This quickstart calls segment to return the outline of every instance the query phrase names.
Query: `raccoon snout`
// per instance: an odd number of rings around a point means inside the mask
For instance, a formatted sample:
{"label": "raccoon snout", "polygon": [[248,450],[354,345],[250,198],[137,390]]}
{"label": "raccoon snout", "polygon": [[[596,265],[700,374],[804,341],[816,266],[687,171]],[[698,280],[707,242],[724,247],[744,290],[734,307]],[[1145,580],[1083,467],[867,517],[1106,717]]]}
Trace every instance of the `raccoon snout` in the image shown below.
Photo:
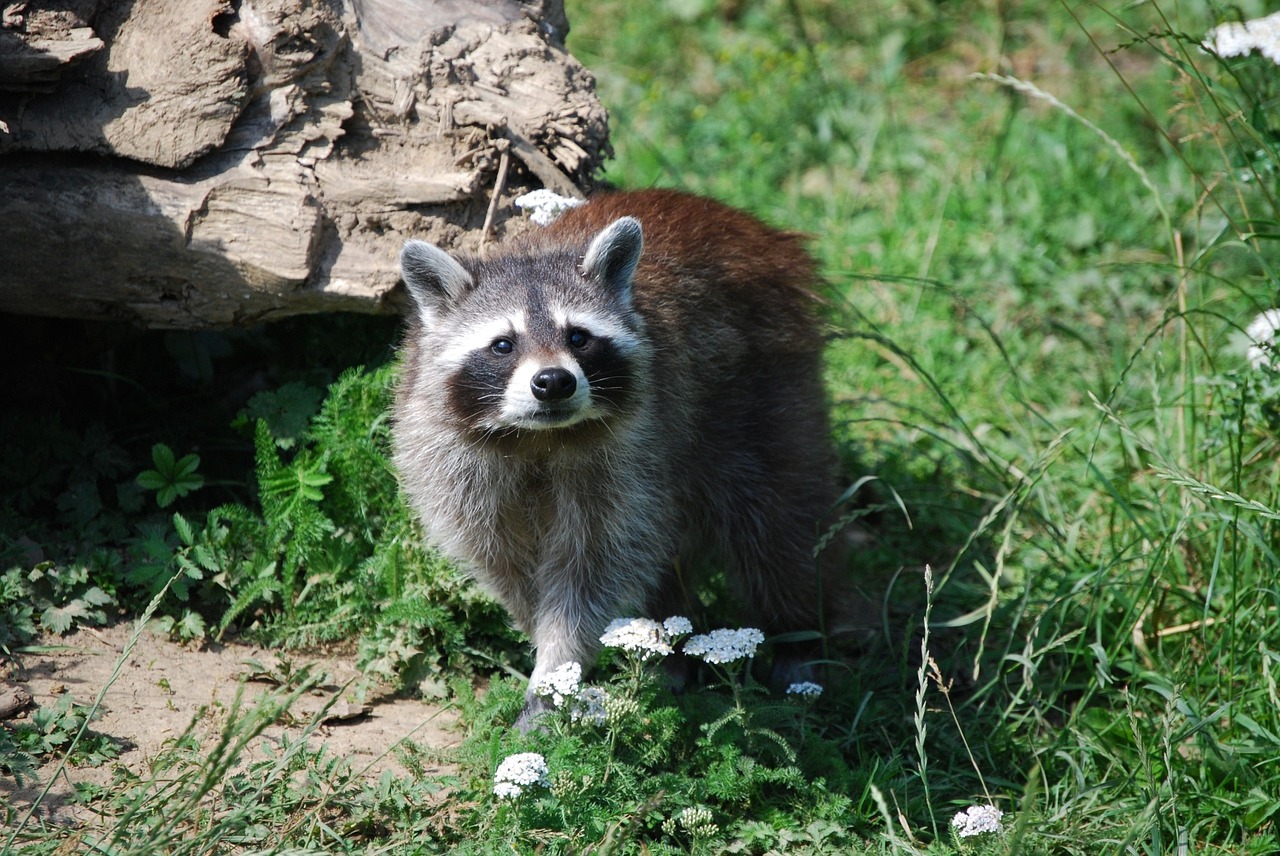
{"label": "raccoon snout", "polygon": [[558,367],[542,369],[535,373],[531,381],[531,390],[534,397],[540,401],[558,401],[572,397],[576,389],[577,384],[574,374],[565,369]]}

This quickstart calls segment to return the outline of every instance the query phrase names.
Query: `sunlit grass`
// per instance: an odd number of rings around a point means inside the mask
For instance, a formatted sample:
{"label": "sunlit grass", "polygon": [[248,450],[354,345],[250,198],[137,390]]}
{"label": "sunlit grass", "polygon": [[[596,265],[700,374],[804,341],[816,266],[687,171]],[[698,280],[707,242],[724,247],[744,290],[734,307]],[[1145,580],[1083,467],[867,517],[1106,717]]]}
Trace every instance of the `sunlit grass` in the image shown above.
{"label": "sunlit grass", "polygon": [[[1068,4],[695,0],[570,2],[570,49],[596,73],[618,152],[605,177],[623,187],[670,186],[710,194],[809,236],[827,283],[830,329],[827,375],[846,478],[860,485],[848,514],[870,536],[856,567],[875,625],[836,652],[822,696],[805,708],[767,694],[750,678],[673,698],[635,670],[609,731],[564,722],[524,737],[509,729],[525,690],[519,680],[451,684],[470,732],[448,783],[424,773],[363,784],[338,762],[297,746],[231,775],[223,755],[200,759],[178,740],[150,780],[128,779],[119,793],[93,795],[117,852],[145,852],[134,800],[151,793],[168,852],[238,852],[294,848],[331,852],[461,852],[1272,853],[1279,847],[1280,789],[1280,376],[1248,366],[1243,329],[1277,299],[1277,69],[1256,55],[1222,63],[1197,47],[1206,29],[1233,14],[1204,3]],[[370,567],[409,617],[455,645],[429,662],[510,662],[512,653],[467,651],[455,613],[495,623],[492,609],[469,611],[454,583],[424,586],[450,608],[414,601],[399,550],[382,549],[401,527],[368,534],[380,563]],[[544,755],[551,785],[522,803],[494,798],[493,771],[518,751]],[[333,490],[362,520],[360,492],[329,455],[351,431],[290,460],[338,472]],[[1003,810],[1003,832],[960,839],[950,825],[957,811],[987,804]],[[384,621],[369,640],[387,671],[401,670],[406,631]],[[254,735],[262,722],[240,707],[227,713],[227,746]],[[49,853],[70,839],[25,829],[20,844]],[[355,402],[387,381],[344,377]],[[501,649],[498,629],[476,636]],[[342,597],[319,586],[310,597]]]}
{"label": "sunlit grass", "polygon": [[[968,680],[958,722],[1004,747],[988,757],[987,774],[1038,800],[1038,831],[1163,850],[1180,842],[1271,846],[1274,772],[1245,759],[1275,749],[1270,670],[1277,552],[1274,381],[1247,370],[1239,329],[1276,298],[1270,233],[1256,221],[1273,216],[1269,119],[1272,85],[1258,57],[1223,66],[1195,46],[1215,17],[1204,6],[1054,9],[1002,7],[1005,15],[944,16],[900,17],[884,3],[864,10],[856,25],[824,28],[825,7],[775,6],[773,22],[721,40],[724,22],[709,5],[678,27],[670,4],[639,15],[615,4],[594,4],[578,44],[601,52],[602,92],[639,133],[618,141],[617,181],[669,185],[713,193],[812,236],[835,302],[829,378],[843,442],[855,474],[875,473],[905,500],[915,530],[894,519],[866,559],[872,579],[929,562],[940,568],[935,622],[955,626],[945,674]],[[652,41],[600,38],[615,26],[675,29],[661,63],[697,83],[664,100],[650,77]],[[922,592],[898,577],[883,614],[919,629]],[[710,46],[732,42],[771,60],[742,69],[743,49],[722,63]],[[936,739],[930,775],[965,778]]]}

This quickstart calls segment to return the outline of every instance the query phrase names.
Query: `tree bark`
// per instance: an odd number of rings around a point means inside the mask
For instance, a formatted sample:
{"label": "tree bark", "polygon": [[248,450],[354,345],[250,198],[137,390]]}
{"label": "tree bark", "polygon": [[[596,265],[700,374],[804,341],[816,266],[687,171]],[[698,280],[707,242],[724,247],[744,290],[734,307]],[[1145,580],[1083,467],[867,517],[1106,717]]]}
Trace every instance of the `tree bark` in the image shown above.
{"label": "tree bark", "polygon": [[562,47],[567,28],[561,0],[35,0],[0,2],[0,311],[69,317],[123,319],[153,327],[197,328],[248,324],[299,313],[338,310],[384,312],[396,309],[396,256],[404,239],[418,236],[448,247],[478,250],[486,243],[528,227],[509,200],[540,185],[571,196],[589,189],[608,151],[606,113],[594,95],[592,76]]}

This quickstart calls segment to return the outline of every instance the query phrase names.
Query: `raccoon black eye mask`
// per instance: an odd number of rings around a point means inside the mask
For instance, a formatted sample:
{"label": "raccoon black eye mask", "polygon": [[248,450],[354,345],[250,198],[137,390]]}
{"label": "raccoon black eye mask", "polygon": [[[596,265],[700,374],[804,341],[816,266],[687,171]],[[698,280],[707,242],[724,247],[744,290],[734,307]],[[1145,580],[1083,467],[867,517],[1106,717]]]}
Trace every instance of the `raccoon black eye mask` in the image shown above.
{"label": "raccoon black eye mask", "polygon": [[[813,263],[798,238],[710,200],[666,190],[601,195],[483,259],[452,255],[429,243],[410,240],[401,253],[401,272],[412,301],[402,346],[402,369],[395,406],[395,460],[406,495],[419,515],[428,541],[455,560],[504,605],[535,647],[535,680],[570,661],[590,667],[606,624],[620,616],[681,614],[685,607],[672,568],[722,567],[750,610],[742,618],[771,633],[819,628],[823,605],[812,551],[821,520],[835,502],[834,460],[827,423]],[[543,702],[530,695],[518,725],[528,727]]]}

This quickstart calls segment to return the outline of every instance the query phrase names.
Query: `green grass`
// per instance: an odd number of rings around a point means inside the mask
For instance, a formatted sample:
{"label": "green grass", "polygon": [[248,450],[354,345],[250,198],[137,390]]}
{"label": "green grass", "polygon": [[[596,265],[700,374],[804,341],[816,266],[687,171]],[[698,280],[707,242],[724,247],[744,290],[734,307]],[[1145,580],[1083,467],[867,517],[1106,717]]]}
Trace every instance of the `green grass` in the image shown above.
{"label": "green grass", "polygon": [[[868,641],[844,650],[823,697],[810,707],[712,681],[709,689],[672,700],[623,663],[601,674],[624,708],[602,733],[566,721],[529,738],[509,731],[524,685],[500,676],[478,697],[470,678],[521,661],[521,644],[502,631],[500,614],[417,548],[380,459],[387,375],[377,368],[340,377],[315,420],[295,388],[246,412],[239,447],[245,457],[256,417],[258,470],[220,516],[187,533],[160,517],[163,568],[191,570],[190,586],[222,586],[203,621],[289,643],[357,636],[369,664],[408,683],[449,681],[469,731],[449,782],[422,775],[365,784],[338,760],[299,747],[235,772],[177,742],[155,772],[118,793],[90,795],[105,817],[110,852],[241,852],[293,848],[332,852],[465,852],[1270,853],[1280,849],[1280,464],[1280,377],[1246,365],[1242,328],[1278,300],[1276,68],[1257,56],[1221,63],[1195,47],[1206,30],[1231,14],[1208,3],[1088,4],[800,0],[571,1],[569,49],[595,73],[612,121],[615,155],[605,177],[621,187],[670,186],[709,194],[809,236],[830,288],[829,375],[838,439],[850,482],[867,475],[854,516],[874,535],[855,568],[881,619]],[[137,546],[84,572],[13,577],[6,609],[29,626],[38,619],[20,597],[81,602],[90,586],[135,603],[110,574],[139,573]],[[509,803],[492,796],[492,773],[506,755],[540,751],[551,765],[551,788]],[[117,518],[85,506],[67,486],[5,511],[26,526],[42,500],[118,539]],[[990,801],[1005,811],[1005,833],[960,840],[947,827],[957,810]],[[117,455],[98,454],[98,481],[131,484],[163,436],[136,443],[129,474]],[[50,853],[76,834],[30,826],[10,843]],[[228,746],[255,734],[257,713],[227,712]],[[144,793],[156,794],[154,831],[129,808]],[[181,627],[183,605],[161,605]]]}

